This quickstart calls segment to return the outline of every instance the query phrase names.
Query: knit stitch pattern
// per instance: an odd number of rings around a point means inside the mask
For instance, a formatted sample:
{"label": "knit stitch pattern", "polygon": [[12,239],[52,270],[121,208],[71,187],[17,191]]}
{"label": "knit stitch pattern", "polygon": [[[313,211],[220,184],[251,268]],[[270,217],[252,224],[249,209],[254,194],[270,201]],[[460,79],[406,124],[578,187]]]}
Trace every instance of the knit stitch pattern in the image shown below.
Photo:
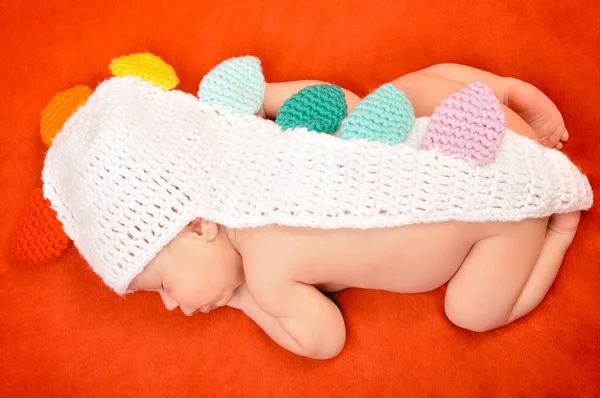
{"label": "knit stitch pattern", "polygon": [[263,103],[266,87],[266,85],[259,59],[253,56],[245,56],[243,57],[231,58],[218,65],[207,74],[202,80],[199,87],[198,96],[202,102],[222,107],[240,114],[256,114],[260,109]]}
{"label": "knit stitch pattern", "polygon": [[481,166],[491,163],[504,135],[505,113],[490,87],[480,82],[469,83],[465,88],[443,100],[433,113],[425,136],[424,149],[433,150],[446,155],[452,155],[468,159]]}
{"label": "knit stitch pattern", "polygon": [[340,138],[345,139],[364,139],[386,143],[392,145],[399,143],[405,139],[413,126],[415,117],[413,108],[405,94],[391,83],[386,83],[360,101],[354,109],[342,123]]}
{"label": "knit stitch pattern", "polygon": [[119,294],[124,294],[130,282],[159,251],[196,217],[202,217],[231,228],[255,227],[273,224],[298,227],[366,229],[455,220],[464,222],[515,221],[590,208],[593,197],[588,180],[564,154],[507,130],[493,162],[483,168],[463,159],[423,149],[424,137],[430,118],[417,118],[408,139],[395,146],[366,140],[343,140],[333,136],[309,131],[303,127],[284,130],[274,122],[252,115],[242,115],[198,101],[196,97],[176,90],[166,91],[134,77],[116,77],[101,83],[86,103],[67,122],[46,155],[43,173],[43,189],[67,234],[96,273]]}
{"label": "knit stitch pattern", "polygon": [[276,118],[276,122],[283,130],[298,127],[306,127],[307,130],[331,134],[336,133],[342,120],[347,116],[347,106],[344,94],[341,88],[337,86],[329,84],[325,84],[306,87],[290,97],[281,107]]}
{"label": "knit stitch pattern", "polygon": [[13,254],[18,260],[33,264],[42,264],[53,260],[59,257],[66,249],[70,243],[70,239],[64,232],[61,224],[56,217],[56,213],[50,206],[50,202],[43,197],[42,189],[37,188],[33,193],[27,205],[22,212],[18,222],[16,231],[13,238]]}
{"label": "knit stitch pattern", "polygon": [[65,122],[79,107],[85,103],[87,99],[92,93],[92,89],[83,85],[78,85],[55,95],[42,112],[40,124],[40,134],[43,141],[48,147],[52,145],[52,140],[60,130]]}
{"label": "knit stitch pattern", "polygon": [[178,84],[179,80],[173,68],[159,57],[150,53],[138,53],[117,58],[112,61],[109,68],[114,76],[135,76],[152,83],[166,90],[175,88]]}

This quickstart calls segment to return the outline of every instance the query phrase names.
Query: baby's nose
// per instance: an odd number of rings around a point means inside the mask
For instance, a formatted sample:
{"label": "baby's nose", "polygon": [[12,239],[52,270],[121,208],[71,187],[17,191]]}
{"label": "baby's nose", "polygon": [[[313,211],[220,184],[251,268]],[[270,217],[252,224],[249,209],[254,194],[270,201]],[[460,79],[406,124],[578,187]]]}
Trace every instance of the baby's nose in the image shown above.
{"label": "baby's nose", "polygon": [[165,307],[168,311],[171,311],[178,307],[178,303],[163,292],[160,292],[161,297]]}

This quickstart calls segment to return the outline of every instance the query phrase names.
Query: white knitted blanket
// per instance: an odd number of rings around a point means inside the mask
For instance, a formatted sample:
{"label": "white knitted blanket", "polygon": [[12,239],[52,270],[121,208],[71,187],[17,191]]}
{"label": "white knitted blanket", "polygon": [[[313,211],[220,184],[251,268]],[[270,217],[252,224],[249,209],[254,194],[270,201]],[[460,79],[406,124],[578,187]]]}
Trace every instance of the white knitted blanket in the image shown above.
{"label": "white knitted blanket", "polygon": [[[300,128],[284,131],[273,122],[251,115],[241,115],[200,102],[197,97],[178,91],[166,91],[133,77],[114,77],[102,83],[87,101],[67,122],[49,150],[43,172],[44,190],[65,230],[94,268],[109,284],[114,262],[133,276],[194,217],[202,217],[232,228],[255,227],[270,224],[323,228],[374,228],[449,221],[514,221],[591,208],[593,196],[589,181],[563,153],[543,146],[507,130],[493,163],[486,166],[478,166],[465,160],[421,149],[428,118],[418,118],[408,140],[394,146],[365,140],[348,141]],[[124,291],[125,275],[115,274],[112,286],[118,292]]]}

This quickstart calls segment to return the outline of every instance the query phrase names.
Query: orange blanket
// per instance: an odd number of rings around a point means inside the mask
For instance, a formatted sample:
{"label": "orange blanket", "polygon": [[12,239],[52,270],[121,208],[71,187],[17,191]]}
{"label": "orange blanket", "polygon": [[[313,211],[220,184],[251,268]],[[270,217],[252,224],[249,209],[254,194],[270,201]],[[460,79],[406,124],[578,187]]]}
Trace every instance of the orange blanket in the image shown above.
{"label": "orange blanket", "polygon": [[0,109],[0,215],[0,396],[67,396],[71,397],[142,396],[322,397],[343,396],[591,396],[600,396],[600,273],[599,212],[595,208],[584,216],[580,231],[546,300],[529,316],[505,328],[485,334],[470,333],[452,326],[443,315],[443,288],[427,294],[408,295],[352,290],[333,296],[345,315],[348,331],[347,347],[339,357],[324,363],[297,357],[278,347],[241,313],[227,308],[191,318],[164,309],[157,294],[139,293],[122,300],[106,289],[73,249],[52,265],[38,266],[19,264],[11,258],[11,239],[19,212],[34,188],[40,186],[44,149],[38,128],[40,112],[55,93],[78,84],[93,86],[109,76],[108,65],[112,57],[142,51],[157,53],[175,68],[181,80],[180,89],[194,93],[202,76],[225,58],[250,53],[262,58],[266,80],[319,79],[334,83],[363,95],[400,75],[439,62],[458,62],[530,81],[547,93],[561,109],[572,137],[564,149],[588,175],[594,188],[600,186],[599,144],[600,104],[599,9],[595,2],[579,0],[580,5],[558,0],[490,0],[484,5],[471,0],[424,1],[420,0],[347,1],[190,1],[181,2],[92,0],[77,2],[7,0],[0,7],[0,84],[3,100]]}

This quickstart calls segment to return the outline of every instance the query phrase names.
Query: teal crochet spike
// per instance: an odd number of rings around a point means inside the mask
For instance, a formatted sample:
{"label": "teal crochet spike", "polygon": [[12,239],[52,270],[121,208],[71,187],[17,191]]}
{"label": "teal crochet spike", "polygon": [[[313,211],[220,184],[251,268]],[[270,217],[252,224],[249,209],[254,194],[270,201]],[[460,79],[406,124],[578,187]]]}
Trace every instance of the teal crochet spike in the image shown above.
{"label": "teal crochet spike", "polygon": [[373,141],[378,141],[392,145],[399,143],[407,137],[413,126],[415,118],[413,108],[405,94],[391,83],[386,83],[360,101],[346,119],[341,123],[341,139],[365,139]]}
{"label": "teal crochet spike", "polygon": [[240,114],[256,114],[259,110],[263,103],[266,85],[259,58],[251,56],[243,56],[245,57],[231,58],[223,62],[210,71],[202,80],[199,87],[198,96],[200,101],[220,106]]}
{"label": "teal crochet spike", "polygon": [[283,130],[295,127],[304,127],[312,131],[331,134],[336,133],[341,122],[347,114],[347,106],[342,89],[334,85],[326,84],[305,87],[284,102],[277,115],[276,122]]}

